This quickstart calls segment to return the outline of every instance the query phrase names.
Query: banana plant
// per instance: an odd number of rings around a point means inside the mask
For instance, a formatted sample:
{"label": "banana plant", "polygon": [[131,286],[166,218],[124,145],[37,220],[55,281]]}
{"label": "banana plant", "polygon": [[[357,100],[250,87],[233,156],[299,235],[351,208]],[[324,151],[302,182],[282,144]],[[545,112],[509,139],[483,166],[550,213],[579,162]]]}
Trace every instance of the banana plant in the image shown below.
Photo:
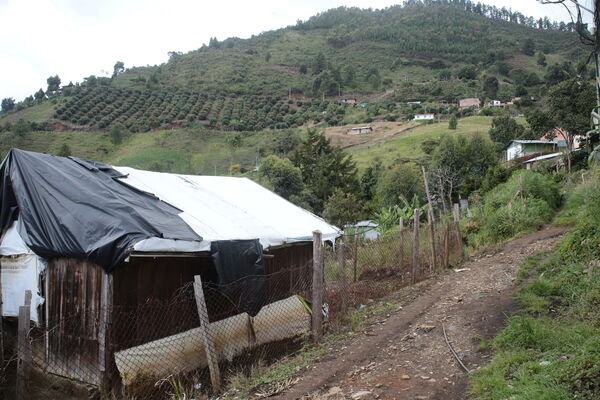
{"label": "banana plant", "polygon": [[418,196],[415,194],[410,202],[402,195],[398,196],[402,206],[396,205],[389,207],[385,207],[376,212],[374,220],[378,225],[377,231],[386,232],[398,226],[400,217],[403,217],[406,221],[410,220],[413,216],[415,208],[419,210],[420,215],[425,215],[427,208],[427,204],[421,205]]}

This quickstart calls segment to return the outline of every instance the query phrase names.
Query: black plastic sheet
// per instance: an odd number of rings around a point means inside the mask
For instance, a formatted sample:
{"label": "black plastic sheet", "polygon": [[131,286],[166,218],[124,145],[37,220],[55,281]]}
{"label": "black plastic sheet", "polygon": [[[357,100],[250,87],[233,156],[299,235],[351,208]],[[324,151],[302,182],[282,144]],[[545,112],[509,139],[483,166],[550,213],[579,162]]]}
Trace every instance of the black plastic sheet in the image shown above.
{"label": "black plastic sheet", "polygon": [[216,269],[218,278],[217,289],[230,300],[237,299],[235,305],[240,312],[245,312],[254,317],[266,303],[266,280],[262,246],[258,240],[230,240],[228,241],[216,241],[211,243],[211,249],[212,259]]}
{"label": "black plastic sheet", "polygon": [[19,233],[31,250],[42,258],[69,257],[91,261],[101,266],[108,272],[126,257],[128,249],[141,240],[151,237],[197,241],[202,240],[179,216],[180,210],[150,194],[136,189],[120,181],[124,176],[110,166],[73,157],[61,157],[13,149],[8,154],[0,166],[0,228],[3,235],[17,218],[20,222]]}

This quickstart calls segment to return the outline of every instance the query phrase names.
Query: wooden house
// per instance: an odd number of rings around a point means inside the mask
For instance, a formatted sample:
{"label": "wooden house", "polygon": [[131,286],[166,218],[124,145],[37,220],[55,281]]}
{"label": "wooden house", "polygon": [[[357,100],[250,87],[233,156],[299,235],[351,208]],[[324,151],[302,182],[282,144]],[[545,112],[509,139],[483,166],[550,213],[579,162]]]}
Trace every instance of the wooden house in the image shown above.
{"label": "wooden house", "polygon": [[[165,316],[150,306],[166,301],[200,275],[205,283],[226,284],[251,275],[258,282],[251,293],[241,291],[226,297],[217,289],[205,294],[209,318],[213,322],[244,312],[253,313],[264,305],[291,296],[292,286],[302,282],[306,288],[311,286],[312,231],[321,230],[324,240],[332,241],[340,234],[338,229],[246,178],[196,176],[160,173],[106,165],[70,157],[66,158],[12,149],[0,167],[1,228],[0,257],[4,319],[14,317],[26,289],[33,292],[31,320],[45,331],[34,349],[40,370],[95,385],[113,385],[120,380],[114,356],[115,352],[198,327],[199,321],[194,300],[178,303],[178,311]],[[182,314],[192,316],[184,320],[178,319]]]}

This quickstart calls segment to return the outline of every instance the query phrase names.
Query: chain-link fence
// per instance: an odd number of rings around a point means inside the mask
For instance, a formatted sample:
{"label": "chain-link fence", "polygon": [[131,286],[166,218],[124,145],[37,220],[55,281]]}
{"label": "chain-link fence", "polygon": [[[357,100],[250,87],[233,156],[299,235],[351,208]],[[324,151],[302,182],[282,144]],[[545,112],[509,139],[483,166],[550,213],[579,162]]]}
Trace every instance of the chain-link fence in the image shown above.
{"label": "chain-link fence", "polygon": [[134,308],[116,306],[98,311],[99,304],[89,304],[66,317],[55,319],[50,315],[41,315],[39,324],[30,324],[28,315],[18,324],[14,321],[4,325],[6,339],[4,356],[7,367],[3,375],[4,398],[12,398],[18,390],[26,391],[28,398],[88,398],[105,390],[117,398],[136,399],[165,399],[180,393],[209,392],[232,375],[247,373],[257,365],[264,365],[300,349],[314,328],[313,301],[316,291],[320,290],[323,301],[322,313],[325,331],[336,331],[348,322],[347,313],[372,299],[380,298],[402,287],[423,280],[463,256],[456,223],[439,222],[436,226],[421,225],[416,228],[409,226],[371,238],[363,232],[357,231],[337,239],[335,244],[327,242],[324,246],[322,267],[323,285],[313,285],[314,266],[320,267],[317,259],[292,268],[284,268],[264,276],[251,276],[224,286],[202,281],[186,282],[169,300],[150,299]]}

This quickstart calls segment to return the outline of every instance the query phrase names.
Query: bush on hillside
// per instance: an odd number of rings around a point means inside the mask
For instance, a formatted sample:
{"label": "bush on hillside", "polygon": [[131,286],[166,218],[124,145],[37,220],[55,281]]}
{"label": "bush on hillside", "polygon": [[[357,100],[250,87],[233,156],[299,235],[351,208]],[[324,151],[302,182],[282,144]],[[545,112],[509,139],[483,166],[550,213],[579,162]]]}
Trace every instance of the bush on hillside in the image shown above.
{"label": "bush on hillside", "polygon": [[499,185],[484,196],[479,205],[474,206],[474,218],[478,228],[474,234],[468,238],[471,245],[475,247],[493,244],[512,237],[518,234],[536,230],[549,221],[560,204],[560,196],[558,185],[548,176],[528,171],[523,171],[512,175],[508,181]]}

